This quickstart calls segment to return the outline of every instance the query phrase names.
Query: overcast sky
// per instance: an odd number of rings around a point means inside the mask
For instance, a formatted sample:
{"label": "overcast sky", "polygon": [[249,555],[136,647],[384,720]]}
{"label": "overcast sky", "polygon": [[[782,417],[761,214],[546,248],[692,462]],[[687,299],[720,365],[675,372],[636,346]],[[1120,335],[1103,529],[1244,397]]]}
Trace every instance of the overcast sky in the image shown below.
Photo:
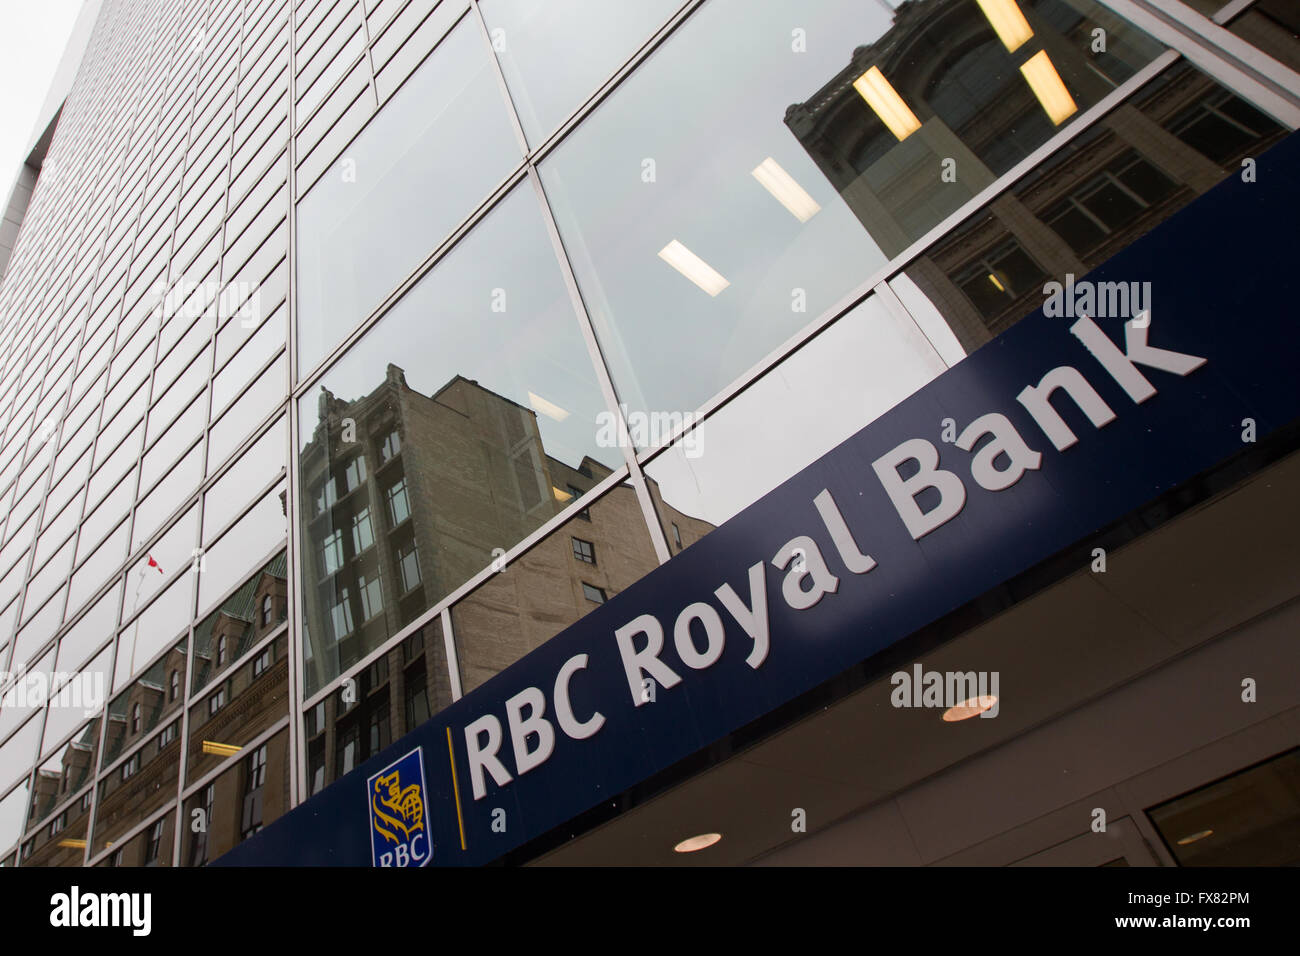
{"label": "overcast sky", "polygon": [[6,201],[31,138],[38,114],[82,4],[82,0],[0,0],[0,88],[3,92],[0,96],[0,204]]}

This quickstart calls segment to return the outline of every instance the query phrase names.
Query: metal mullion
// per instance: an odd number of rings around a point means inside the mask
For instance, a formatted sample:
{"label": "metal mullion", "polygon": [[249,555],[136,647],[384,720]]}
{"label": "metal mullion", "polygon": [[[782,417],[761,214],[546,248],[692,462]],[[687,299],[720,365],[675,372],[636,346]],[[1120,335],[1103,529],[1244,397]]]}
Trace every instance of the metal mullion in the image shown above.
{"label": "metal mullion", "polygon": [[288,191],[285,320],[285,343],[288,378],[287,389],[286,508],[288,522],[286,548],[286,624],[288,632],[288,688],[290,808],[297,807],[307,790],[305,749],[303,745],[302,610],[303,589],[300,584],[299,521],[299,475],[297,452],[300,426],[297,401],[292,396],[298,378],[297,319],[297,119],[296,34],[298,9],[291,3],[286,20],[288,40],[288,91],[286,108],[289,133],[284,156],[287,163],[286,180]]}
{"label": "metal mullion", "polygon": [[[393,649],[405,639],[431,622],[435,616],[452,607],[499,573],[489,564],[444,597],[436,602],[374,650],[345,669],[304,700],[303,708],[304,712],[325,698],[349,677],[361,671]],[[509,549],[498,559],[507,566],[521,557],[587,508],[628,479],[628,468],[624,465],[616,469],[590,489],[582,499],[577,499],[557,515]],[[579,501],[586,501],[585,505],[578,507]]]}

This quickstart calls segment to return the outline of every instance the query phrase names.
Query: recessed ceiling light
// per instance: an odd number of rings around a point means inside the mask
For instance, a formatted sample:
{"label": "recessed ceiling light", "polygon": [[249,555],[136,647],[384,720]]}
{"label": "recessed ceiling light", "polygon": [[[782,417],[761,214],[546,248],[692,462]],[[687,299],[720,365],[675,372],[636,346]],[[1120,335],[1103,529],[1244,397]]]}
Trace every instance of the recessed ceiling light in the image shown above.
{"label": "recessed ceiling light", "polygon": [[570,412],[529,390],[528,395],[529,401],[534,410],[555,420],[560,423],[569,417]]}
{"label": "recessed ceiling light", "polygon": [[1053,124],[1058,125],[1077,111],[1077,107],[1075,103],[1045,50],[1034,55],[1021,65],[1020,70]]}
{"label": "recessed ceiling light", "polygon": [[901,97],[884,76],[879,67],[873,66],[856,80],[853,84],[855,88],[881,120],[900,142],[920,128],[921,124],[915,115],[907,106]]}
{"label": "recessed ceiling light", "polygon": [[999,701],[995,695],[985,695],[980,697],[970,698],[959,703],[945,711],[942,719],[946,722],[955,722],[971,718],[991,709]]}
{"label": "recessed ceiling light", "polygon": [[772,158],[768,157],[751,172],[754,178],[779,202],[802,223],[807,221],[820,210],[820,206],[792,176]]}
{"label": "recessed ceiling light", "polygon": [[1019,8],[1015,0],[976,0],[1008,52],[1013,52],[1032,36],[1032,31]]}
{"label": "recessed ceiling light", "polygon": [[1210,836],[1215,832],[1211,829],[1207,829],[1186,836],[1176,841],[1178,846],[1186,846],[1204,839]]}
{"label": "recessed ceiling light", "polygon": [[658,256],[697,286],[711,296],[716,296],[729,285],[729,281],[679,241],[675,239],[658,252]]}
{"label": "recessed ceiling light", "polygon": [[722,839],[722,834],[714,832],[697,835],[686,839],[680,842],[673,848],[676,853],[688,853],[700,851],[714,845]]}

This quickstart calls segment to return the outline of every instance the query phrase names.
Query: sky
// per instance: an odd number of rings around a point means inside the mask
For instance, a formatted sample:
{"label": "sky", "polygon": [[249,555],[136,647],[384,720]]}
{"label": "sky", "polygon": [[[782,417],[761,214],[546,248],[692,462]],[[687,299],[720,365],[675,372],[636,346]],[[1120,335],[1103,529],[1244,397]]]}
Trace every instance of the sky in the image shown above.
{"label": "sky", "polygon": [[32,136],[38,115],[82,4],[82,0],[0,0],[0,92],[0,179],[0,203],[6,201]]}

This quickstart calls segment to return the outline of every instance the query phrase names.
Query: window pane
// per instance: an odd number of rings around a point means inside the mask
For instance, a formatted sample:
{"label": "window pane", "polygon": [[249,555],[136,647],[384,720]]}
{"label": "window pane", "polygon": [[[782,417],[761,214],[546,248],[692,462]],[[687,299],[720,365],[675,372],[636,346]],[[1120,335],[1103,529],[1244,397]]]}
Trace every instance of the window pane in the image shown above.
{"label": "window pane", "polygon": [[490,0],[481,4],[497,56],[528,140],[536,147],[552,131],[682,5],[681,0],[638,0],[634,3],[612,3],[607,0]]}
{"label": "window pane", "polygon": [[[574,518],[496,574],[452,608],[453,628],[464,691],[470,691],[596,608],[586,589],[595,588],[612,598],[659,565],[634,488],[624,482],[590,505],[591,521]],[[574,532],[585,535],[602,557],[599,565],[594,566],[575,560],[573,550]]]}
{"label": "window pane", "polygon": [[507,175],[521,159],[487,49],[472,15],[463,19],[373,120],[345,154],[356,174],[345,176],[340,168],[329,171],[302,201],[299,212],[299,334],[301,367],[311,369],[354,327]]}
{"label": "window pane", "polygon": [[[1088,0],[1020,0],[1033,35],[1010,54],[975,0],[922,0],[898,8],[852,0],[713,0],[699,9],[540,165],[541,176],[622,398],[641,411],[687,412],[697,408],[1004,172],[1159,52],[1158,45]],[[1032,56],[1041,56],[1040,94],[1061,91],[1050,115],[1019,68]],[[1088,31],[1098,23],[1107,28],[1107,54],[1091,54]]]}
{"label": "window pane", "polygon": [[[306,624],[315,661],[355,661],[493,561],[494,549],[508,549],[568,504],[565,487],[581,468],[603,476],[622,461],[618,449],[597,443],[605,404],[532,189],[526,187],[511,194],[326,374],[320,391],[301,400],[303,446],[300,450],[304,552],[314,556],[318,578],[306,587]],[[383,612],[354,630],[345,624],[364,622],[358,575],[383,582]],[[352,533],[362,514],[369,514],[369,532]],[[331,646],[339,634],[353,635],[345,648]],[[337,674],[324,669],[319,676],[326,681]],[[367,548],[367,533],[375,537],[376,548]],[[340,589],[350,593],[345,611]]]}

